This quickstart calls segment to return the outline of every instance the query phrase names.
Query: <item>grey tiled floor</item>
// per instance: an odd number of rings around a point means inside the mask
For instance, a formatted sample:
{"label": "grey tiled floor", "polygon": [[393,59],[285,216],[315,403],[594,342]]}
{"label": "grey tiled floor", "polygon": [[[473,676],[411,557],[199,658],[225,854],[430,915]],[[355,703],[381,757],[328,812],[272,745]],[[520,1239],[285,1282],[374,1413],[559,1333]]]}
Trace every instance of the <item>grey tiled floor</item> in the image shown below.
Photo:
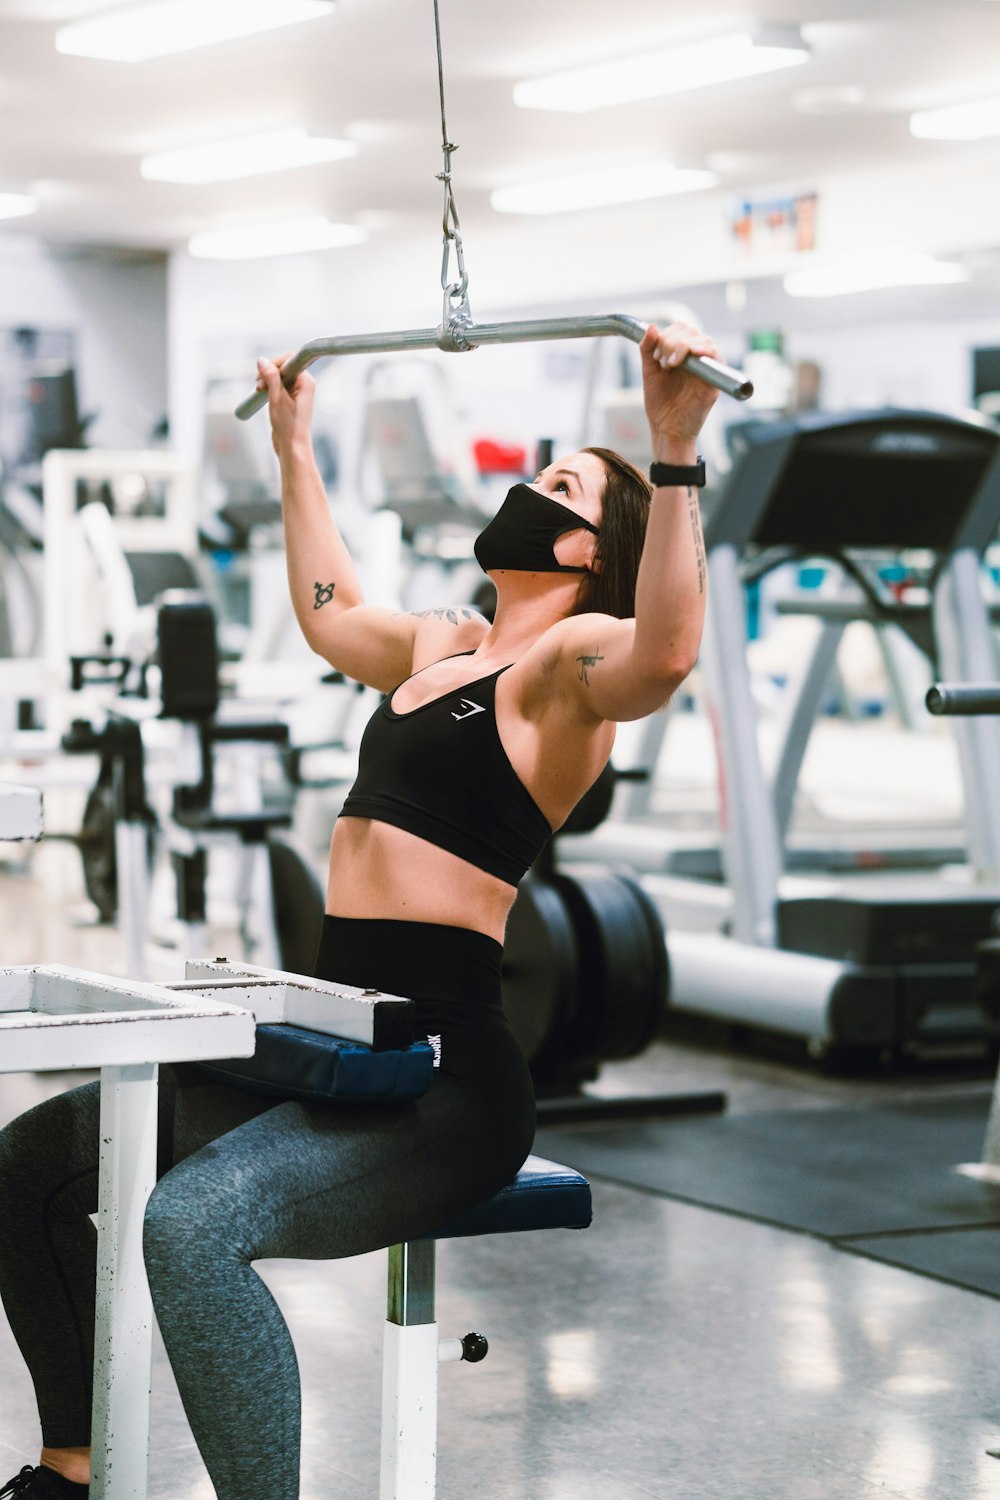
{"label": "grey tiled floor", "polygon": [[[821,1241],[598,1181],[592,1229],[442,1243],[439,1251],[439,1317],[444,1335],[480,1328],[491,1338],[491,1355],[481,1366],[443,1366],[441,1373],[439,1500],[699,1500],[986,1500],[1000,1496],[1000,1463],[985,1452],[1000,1445],[1000,1395],[996,1378],[1000,1302],[840,1252]],[[338,1263],[266,1262],[259,1267],[285,1311],[300,1355],[304,1396],[303,1500],[373,1500],[378,1491],[378,1420],[384,1255]],[[834,1079],[778,1063],[660,1042],[641,1059],[605,1072],[601,1090],[724,1086],[732,1111],[837,1106],[926,1090],[964,1089],[962,1079]],[[115,935],[69,927],[64,911],[74,898],[71,868],[53,845],[44,879],[0,873],[0,918],[5,962],[58,961],[115,968]],[[156,1347],[150,1500],[210,1500],[213,1492],[191,1439],[163,1351]],[[4,1320],[0,1319],[0,1480],[34,1457],[39,1436],[29,1381]],[[0,1122],[75,1078],[0,1077]],[[233,1412],[234,1441],[254,1441]]]}

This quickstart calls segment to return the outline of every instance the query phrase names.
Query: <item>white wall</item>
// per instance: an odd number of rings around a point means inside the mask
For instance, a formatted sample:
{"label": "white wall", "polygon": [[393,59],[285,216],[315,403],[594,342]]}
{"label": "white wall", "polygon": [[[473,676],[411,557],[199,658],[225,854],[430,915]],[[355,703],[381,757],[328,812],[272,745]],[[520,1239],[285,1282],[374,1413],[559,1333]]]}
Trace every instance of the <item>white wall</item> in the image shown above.
{"label": "white wall", "polygon": [[92,447],[146,447],[153,427],[167,411],[166,257],[117,251],[55,250],[29,238],[0,235],[0,325],[70,330],[76,337],[78,395],[81,411],[97,413],[87,439]]}

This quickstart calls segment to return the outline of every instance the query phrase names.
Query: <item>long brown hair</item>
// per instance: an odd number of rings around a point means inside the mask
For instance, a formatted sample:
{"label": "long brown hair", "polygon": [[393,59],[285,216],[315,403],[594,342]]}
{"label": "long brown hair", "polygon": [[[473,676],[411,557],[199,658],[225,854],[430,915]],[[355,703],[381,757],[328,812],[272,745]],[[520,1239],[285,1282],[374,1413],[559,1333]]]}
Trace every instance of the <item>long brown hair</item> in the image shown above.
{"label": "long brown hair", "polygon": [[649,516],[652,488],[642,473],[627,460],[612,450],[594,446],[581,450],[598,458],[604,466],[607,476],[602,505],[602,516],[595,554],[595,570],[584,577],[573,614],[599,612],[622,618],[634,618],[636,579]]}

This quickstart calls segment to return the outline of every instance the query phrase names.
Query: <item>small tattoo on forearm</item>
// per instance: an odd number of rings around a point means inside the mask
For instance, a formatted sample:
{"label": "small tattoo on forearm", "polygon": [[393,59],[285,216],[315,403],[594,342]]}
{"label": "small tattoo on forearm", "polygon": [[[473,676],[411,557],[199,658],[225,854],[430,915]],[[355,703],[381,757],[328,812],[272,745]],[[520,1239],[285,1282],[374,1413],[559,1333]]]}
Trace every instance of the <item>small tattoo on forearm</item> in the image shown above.
{"label": "small tattoo on forearm", "polygon": [[698,502],[691,488],[688,488],[689,510],[693,534],[698,577],[698,587],[699,593],[703,593],[705,589],[707,570],[706,556]]}
{"label": "small tattoo on forearm", "polygon": [[324,585],[315,581],[314,586],[316,593],[313,607],[316,611],[332,600],[335,589],[335,583],[331,583]]}
{"label": "small tattoo on forearm", "polygon": [[579,680],[590,686],[589,670],[605,658],[596,652],[595,654],[581,656],[577,658],[580,667],[579,674]]}
{"label": "small tattoo on forearm", "polygon": [[422,619],[435,618],[441,620],[445,620],[454,625],[458,625],[461,620],[480,621],[485,618],[476,610],[464,607],[448,607],[446,608],[433,608],[421,611],[401,612],[396,618],[408,617]]}

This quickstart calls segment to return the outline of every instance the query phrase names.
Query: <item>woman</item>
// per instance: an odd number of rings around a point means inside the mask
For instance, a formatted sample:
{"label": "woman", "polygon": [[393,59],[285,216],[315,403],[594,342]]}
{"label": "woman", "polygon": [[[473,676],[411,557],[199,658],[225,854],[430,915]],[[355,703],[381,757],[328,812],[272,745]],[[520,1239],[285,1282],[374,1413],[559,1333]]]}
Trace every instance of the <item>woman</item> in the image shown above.
{"label": "woman", "polygon": [[[191,1426],[220,1500],[296,1500],[299,1490],[299,1386],[294,1350],[281,1314],[250,1262],[270,1256],[335,1259],[422,1235],[511,1180],[532,1146],[534,1107],[529,1072],[502,1015],[499,984],[504,928],[519,877],[609,760],[617,722],[645,716],[665,703],[697,659],[705,602],[705,558],[692,480],[698,433],[717,395],[678,366],[689,353],[717,356],[713,343],[690,326],[648,330],[640,346],[654,460],[669,467],[654,492],[631,466],[603,449],[587,449],[549,467],[530,486],[517,485],[477,542],[477,556],[498,590],[494,623],[464,608],[398,615],[365,605],[349,554],[335,530],[310,446],[314,382],[304,374],[286,392],[278,363],[259,362],[280,465],[291,597],[308,644],[337,668],[389,695],[366,730],[356,782],[334,831],[318,977],[411,996],[437,1057],[434,1083],[419,1101],[366,1107],[269,1100],[211,1080],[194,1066],[161,1070],[161,1175],[146,1212],[144,1248],[156,1313]],[[36,1386],[44,1445],[39,1467],[25,1469],[0,1495],[83,1497],[88,1482],[97,1163],[98,1086],[90,1085],[50,1100],[0,1133],[0,1295]]]}

